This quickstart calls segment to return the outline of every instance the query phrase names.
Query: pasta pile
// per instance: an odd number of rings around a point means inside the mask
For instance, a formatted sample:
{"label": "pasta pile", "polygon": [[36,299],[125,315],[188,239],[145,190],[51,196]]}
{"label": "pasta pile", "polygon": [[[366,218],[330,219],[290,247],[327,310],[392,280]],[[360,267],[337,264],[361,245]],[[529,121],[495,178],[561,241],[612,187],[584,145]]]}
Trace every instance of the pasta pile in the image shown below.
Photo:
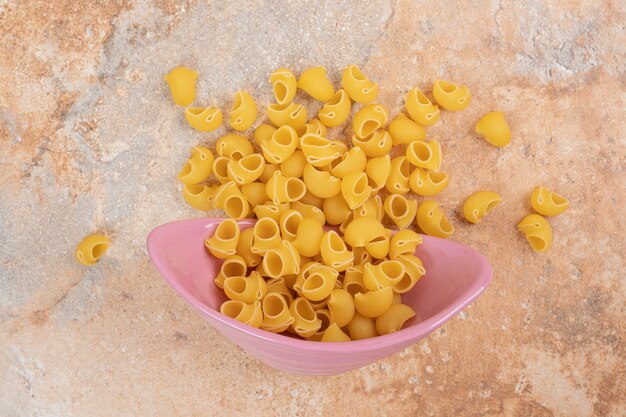
{"label": "pasta pile", "polygon": [[[375,102],[379,86],[353,64],[342,73],[340,89],[336,90],[323,67],[309,68],[297,78],[288,68],[279,68],[270,75],[275,102],[264,109],[269,122],[256,126],[252,142],[238,134],[226,134],[217,140],[214,152],[203,146],[196,146],[177,177],[184,184],[183,197],[193,207],[200,210],[222,209],[227,216],[204,243],[209,253],[224,260],[214,282],[228,297],[220,312],[243,323],[277,333],[290,332],[308,340],[338,342],[368,338],[398,331],[415,316],[415,310],[402,303],[402,294],[411,290],[426,272],[415,252],[423,238],[408,228],[414,222],[424,234],[446,238],[454,233],[454,227],[436,201],[428,198],[439,194],[449,185],[449,175],[441,170],[443,158],[441,143],[426,137],[426,128],[438,121],[442,108],[453,112],[465,109],[472,99],[468,88],[439,80],[433,84],[434,102],[416,87],[406,95],[406,111],[392,119],[386,106]],[[180,66],[166,76],[175,103],[188,106],[195,100],[196,72]],[[237,133],[252,128],[259,113],[253,98],[245,91],[237,91],[228,122]],[[496,146],[506,146],[512,135],[501,112],[491,112],[480,119],[475,130]],[[479,191],[469,196],[462,210],[467,220],[476,224],[503,199],[492,191]],[[222,111],[215,107],[186,107],[184,115],[191,127],[202,132],[212,132],[222,124]],[[535,250],[548,249],[546,226],[537,227],[538,218],[526,218],[520,225]],[[562,198],[541,190],[534,199],[539,213],[554,213]],[[358,108],[351,120],[351,146],[340,140],[329,138],[329,129],[347,124],[355,102]],[[306,106],[293,101],[299,91],[324,103],[315,117],[309,117]],[[253,217],[258,219],[253,227],[242,228],[236,220]],[[419,203],[409,196],[410,192],[426,198]],[[395,234],[383,224],[393,223],[398,230]]]}

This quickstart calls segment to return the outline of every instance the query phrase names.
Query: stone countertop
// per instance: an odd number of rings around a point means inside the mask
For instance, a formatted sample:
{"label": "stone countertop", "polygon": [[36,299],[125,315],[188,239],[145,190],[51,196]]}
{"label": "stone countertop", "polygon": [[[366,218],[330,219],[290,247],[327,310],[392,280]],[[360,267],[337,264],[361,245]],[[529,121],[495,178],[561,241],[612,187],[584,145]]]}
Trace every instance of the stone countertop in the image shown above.
{"label": "stone countertop", "polygon": [[[245,8],[234,1],[208,2],[175,0],[82,2],[0,0],[0,416],[34,416],[369,415],[542,416],[621,416],[626,413],[625,294],[626,158],[624,2],[617,1],[431,1],[313,2],[252,2]],[[203,215],[185,206],[175,175],[194,144],[213,142],[223,131],[209,135],[192,132],[170,99],[162,76],[180,63],[199,70],[198,101],[225,107],[237,89],[246,88],[263,102],[269,102],[268,73],[282,65],[297,70],[324,64],[337,81],[340,69],[356,62],[381,85],[379,101],[398,113],[408,90],[416,85],[429,91],[433,80],[441,77],[470,86],[474,100],[464,112],[444,114],[428,135],[441,140],[452,184],[437,198],[458,229],[453,238],[483,252],[494,265],[494,281],[485,294],[463,312],[420,343],[372,365],[339,376],[323,378],[294,377],[265,366],[218,334],[162,281],[148,260],[144,240],[158,223]],[[571,209],[552,220],[555,244],[548,253],[534,254],[514,225],[529,211],[528,196],[537,184],[545,184],[571,199]],[[472,132],[476,119],[495,108],[505,111],[514,135],[510,147],[492,148]],[[477,188],[501,191],[505,202],[477,227],[460,220],[458,206]],[[84,235],[97,230],[112,236],[111,250],[95,268],[83,268],[72,258],[75,245]]]}

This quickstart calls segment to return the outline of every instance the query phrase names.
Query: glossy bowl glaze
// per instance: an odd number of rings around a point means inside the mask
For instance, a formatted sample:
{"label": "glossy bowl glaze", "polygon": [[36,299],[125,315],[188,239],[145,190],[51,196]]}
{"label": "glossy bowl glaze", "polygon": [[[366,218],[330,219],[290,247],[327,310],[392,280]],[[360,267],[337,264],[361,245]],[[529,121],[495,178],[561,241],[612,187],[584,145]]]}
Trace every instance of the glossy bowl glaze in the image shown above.
{"label": "glossy bowl glaze", "polygon": [[[410,292],[402,296],[403,303],[410,305],[417,312],[416,317],[406,328],[391,334],[364,340],[341,343],[329,343],[313,342],[273,333],[248,326],[221,314],[219,310],[221,303],[227,299],[222,290],[213,285],[213,278],[219,270],[221,260],[213,257],[205,250],[204,240],[211,235],[221,220],[204,218],[180,221],[162,225],[153,230],[148,237],[147,244],[149,254],[157,270],[177,293],[203,316],[222,334],[253,356],[273,367],[293,374],[310,375],[329,375],[338,374],[366,365],[418,342],[459,312],[482,293],[491,281],[492,269],[485,257],[473,249],[450,240],[424,236],[424,243],[417,248],[416,254],[423,262],[427,272]],[[253,225],[255,220],[241,220],[242,230]]]}

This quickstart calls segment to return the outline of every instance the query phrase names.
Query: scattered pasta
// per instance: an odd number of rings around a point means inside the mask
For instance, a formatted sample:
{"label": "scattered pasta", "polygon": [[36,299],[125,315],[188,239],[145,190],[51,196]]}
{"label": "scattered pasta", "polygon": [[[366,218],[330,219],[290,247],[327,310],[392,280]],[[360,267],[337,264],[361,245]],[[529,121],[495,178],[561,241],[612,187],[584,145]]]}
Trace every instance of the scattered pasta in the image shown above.
{"label": "scattered pasta", "polygon": [[533,191],[530,198],[530,202],[533,209],[538,213],[544,216],[556,216],[564,212],[569,207],[569,201],[560,195],[550,191],[546,186],[538,186]]}
{"label": "scattered pasta", "polygon": [[465,109],[469,104],[471,100],[471,95],[469,89],[465,86],[459,86],[455,84],[440,80],[434,82],[433,91],[433,95],[438,104],[445,109],[451,111],[457,111]]}
{"label": "scattered pasta", "polygon": [[222,123],[222,112],[220,109],[213,107],[187,107],[184,112],[186,120],[192,128],[201,132],[208,132],[216,130]]}
{"label": "scattered pasta", "polygon": [[537,252],[543,252],[549,249],[552,243],[552,230],[550,225],[544,217],[538,214],[530,214],[523,218],[517,226],[519,231],[523,233],[525,236],[532,249]]}
{"label": "scattered pasta", "polygon": [[483,217],[497,205],[502,202],[501,196],[497,193],[490,191],[478,191],[469,196],[465,202],[463,208],[464,217],[470,222],[475,224],[480,223]]}
{"label": "scattered pasta", "polygon": [[453,234],[454,228],[440,208],[439,204],[432,200],[427,200],[419,204],[416,216],[416,223],[424,233],[433,236],[444,238],[446,238]]}
{"label": "scattered pasta", "polygon": [[199,73],[186,67],[177,67],[165,76],[165,80],[169,86],[172,98],[177,105],[182,106],[189,106],[195,100],[196,90],[195,84]]}
{"label": "scattered pasta", "polygon": [[503,147],[510,143],[511,137],[511,133],[507,122],[502,112],[496,111],[485,114],[477,123],[475,129],[476,133],[482,135],[486,141],[495,146],[499,147]]}
{"label": "scattered pasta", "polygon": [[319,66],[305,70],[301,75],[297,83],[298,88],[304,91],[314,99],[325,102],[332,98],[334,94],[334,88],[327,76],[326,72],[326,68]]}

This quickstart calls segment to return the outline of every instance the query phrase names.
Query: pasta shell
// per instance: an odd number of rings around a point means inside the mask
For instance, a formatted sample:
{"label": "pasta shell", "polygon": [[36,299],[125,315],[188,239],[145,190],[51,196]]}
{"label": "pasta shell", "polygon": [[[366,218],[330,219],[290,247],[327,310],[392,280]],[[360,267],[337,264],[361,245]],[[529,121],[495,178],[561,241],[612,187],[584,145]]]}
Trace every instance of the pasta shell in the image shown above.
{"label": "pasta shell", "polygon": [[328,101],[334,96],[334,88],[327,76],[326,68],[319,66],[317,67],[309,68],[302,73],[297,84],[300,89],[304,91],[316,100],[323,101]]}
{"label": "pasta shell", "polygon": [[367,157],[379,157],[387,154],[391,151],[392,145],[392,139],[388,132],[380,128],[362,139],[353,134],[352,141],[353,145],[356,146],[361,147]]}
{"label": "pasta shell", "polygon": [[262,264],[264,270],[269,277],[275,278],[291,274],[296,274],[299,272],[300,264],[300,256],[289,241],[282,241],[279,245],[266,251],[263,257]]}
{"label": "pasta shell", "polygon": [[[245,277],[247,274],[247,266],[245,261],[243,257],[239,255],[234,255],[225,259],[222,264],[218,273],[214,279],[214,284],[218,287],[223,289],[225,279],[232,277]],[[243,234],[243,230],[240,236],[240,241]],[[237,246],[239,248],[239,241]]]}
{"label": "pasta shell", "polygon": [[331,321],[341,327],[346,326],[353,318],[355,311],[354,301],[352,295],[344,289],[337,289],[332,290],[328,300],[328,307],[331,317]]}
{"label": "pasta shell", "polygon": [[[254,237],[254,231],[253,227],[251,227],[240,231],[240,236],[236,248],[236,252],[243,261],[247,267],[253,268],[260,264],[262,258],[259,254],[252,252],[252,248]],[[224,276],[244,276],[247,270],[242,274],[236,273],[232,274],[224,272]],[[228,267],[228,271],[234,271],[239,272],[235,265]],[[223,270],[227,265],[226,260],[222,265]]]}
{"label": "pasta shell", "polygon": [[227,316],[243,323],[257,328],[261,327],[261,323],[263,322],[263,314],[260,301],[256,301],[251,304],[244,303],[240,301],[230,300],[223,303],[220,308],[221,313]]}
{"label": "pasta shell", "polygon": [[192,154],[179,173],[178,178],[182,183],[188,185],[197,184],[207,179],[211,174],[214,162],[214,155],[207,147],[197,146],[192,149]]}
{"label": "pasta shell", "polygon": [[361,316],[373,318],[380,316],[389,310],[392,304],[393,298],[393,292],[392,288],[388,286],[375,291],[369,291],[366,293],[357,293],[354,297],[355,309]]}
{"label": "pasta shell", "polygon": [[278,128],[272,135],[270,139],[267,139],[262,142],[261,147],[264,158],[270,163],[275,164],[279,164],[287,160],[295,152],[299,140],[295,129],[288,125],[285,125]]}
{"label": "pasta shell", "polygon": [[300,104],[292,102],[285,104],[271,104],[266,107],[266,113],[271,122],[275,125],[280,127],[281,126],[288,125],[295,129],[297,129],[305,124],[307,120],[307,112],[305,107]]}
{"label": "pasta shell", "polygon": [[266,217],[272,218],[274,221],[278,222],[282,213],[290,208],[290,203],[275,204],[270,201],[266,202],[266,203],[258,205],[254,207],[253,211],[257,218],[260,219]]}
{"label": "pasta shell", "polygon": [[196,81],[198,76],[198,72],[182,66],[175,68],[167,74],[164,78],[168,85],[173,99],[176,104],[180,106],[188,106],[195,100],[196,92]]}
{"label": "pasta shell", "polygon": [[240,234],[239,224],[234,219],[225,219],[216,227],[215,231],[211,237],[205,240],[205,246],[213,256],[223,259],[235,255],[235,251]]}
{"label": "pasta shell", "polygon": [[342,75],[342,79],[341,83],[342,87],[348,94],[353,101],[361,103],[367,103],[376,99],[378,92],[378,85],[372,81],[366,76],[363,73],[356,65],[352,64],[345,69]]}
{"label": "pasta shell", "polygon": [[256,143],[260,146],[264,141],[271,138],[273,134],[277,129],[269,124],[260,124],[255,130],[254,135],[254,139]]}
{"label": "pasta shell", "polygon": [[326,330],[321,338],[321,342],[347,342],[351,341],[350,337],[342,331],[336,323],[332,323]]}
{"label": "pasta shell", "polygon": [[343,289],[353,296],[357,293],[364,293],[368,291],[364,284],[364,265],[353,265],[346,269],[344,278],[343,283]]}
{"label": "pasta shell", "polygon": [[400,330],[405,324],[408,321],[416,315],[415,311],[409,306],[402,304],[393,304],[386,313],[376,318],[376,329],[379,334],[382,335],[393,333]]}
{"label": "pasta shell", "polygon": [[250,184],[258,179],[265,169],[265,160],[260,154],[250,154],[238,160],[230,160],[227,166],[228,177],[238,185]]}
{"label": "pasta shell", "polygon": [[568,208],[569,204],[568,200],[560,195],[550,191],[546,186],[538,186],[533,191],[530,198],[530,202],[533,209],[538,213],[545,216],[555,216],[560,214]]}
{"label": "pasta shell", "polygon": [[332,225],[338,225],[346,221],[351,213],[351,209],[341,193],[324,200],[323,207],[324,214],[327,222]]}
{"label": "pasta shell", "polygon": [[317,316],[310,303],[309,300],[303,297],[297,297],[290,305],[290,310],[291,314],[294,318],[294,322],[292,326],[296,333],[302,337],[309,337],[315,334],[320,328],[323,322]]}
{"label": "pasta shell", "polygon": [[281,171],[275,171],[271,178],[266,185],[266,192],[269,198],[276,204],[293,202],[299,200],[306,192],[305,182],[297,178],[289,177],[284,176]]}
{"label": "pasta shell", "polygon": [[406,149],[406,157],[411,164],[417,167],[429,170],[437,170],[440,168],[442,160],[442,153],[441,146],[438,141],[434,140],[427,141],[429,142],[417,141],[411,142]]}
{"label": "pasta shell", "polygon": [[307,163],[306,158],[301,150],[295,150],[290,157],[281,163],[280,168],[282,173],[287,177],[301,178],[303,174],[305,167]]}
{"label": "pasta shell", "polygon": [[326,127],[336,127],[345,123],[350,115],[351,109],[351,100],[347,93],[343,89],[339,89],[332,97],[329,101],[325,103],[318,113],[317,117]]}
{"label": "pasta shell", "polygon": [[[386,188],[390,193],[401,194],[406,194],[410,189],[409,183],[410,167],[407,158],[403,156],[399,156],[391,159],[390,173],[386,183]],[[420,142],[412,142],[415,143],[422,143]]]}
{"label": "pasta shell", "polygon": [[212,201],[212,197],[217,187],[215,186],[208,186],[196,184],[191,185],[184,185],[183,190],[183,196],[186,202],[192,207],[196,209],[205,211],[213,209]]}
{"label": "pasta shell", "polygon": [[370,291],[375,291],[387,287],[392,287],[401,281],[405,274],[405,268],[403,263],[397,260],[386,260],[376,265],[370,264],[366,264],[364,268],[364,276],[363,281],[366,288]]}
{"label": "pasta shell", "polygon": [[244,131],[252,126],[256,119],[258,113],[255,101],[246,91],[240,90],[235,94],[235,98],[232,109],[229,123],[232,128],[238,131]]}
{"label": "pasta shell", "polygon": [[419,204],[416,217],[416,222],[422,231],[428,235],[446,238],[453,234],[454,228],[447,218],[441,210],[437,202],[431,200],[427,200]]}
{"label": "pasta shell", "polygon": [[382,156],[369,159],[366,164],[365,171],[369,178],[371,184],[374,191],[377,191],[384,187],[389,177],[391,170],[391,157],[387,154]]}
{"label": "pasta shell", "polygon": [[283,239],[286,240],[293,241],[296,237],[298,228],[303,219],[302,214],[296,210],[290,209],[281,214],[279,224]]}
{"label": "pasta shell", "polygon": [[324,233],[323,229],[319,222],[311,218],[303,218],[298,227],[295,238],[292,242],[293,246],[301,255],[311,257],[320,253],[320,246],[322,237]]}
{"label": "pasta shell", "polygon": [[361,172],[365,170],[367,159],[363,150],[359,147],[354,147],[347,151],[330,163],[331,171],[332,175],[339,178],[343,178],[349,174],[355,172]]}
{"label": "pasta shell", "polygon": [[549,249],[552,243],[552,230],[550,225],[546,219],[540,215],[536,214],[530,214],[522,219],[522,220],[518,225],[518,230],[524,234],[532,249],[536,252],[543,252]]}
{"label": "pasta shell", "polygon": [[341,180],[341,192],[350,209],[355,209],[364,204],[371,194],[372,190],[371,186],[368,184],[367,175],[362,171],[360,172],[354,172],[347,175]]}
{"label": "pasta shell", "polygon": [[308,163],[315,167],[323,167],[328,165],[335,159],[341,156],[341,153],[337,146],[331,141],[321,136],[313,134],[305,134],[300,140],[302,151]]}
{"label": "pasta shell", "polygon": [[323,212],[318,207],[303,203],[302,200],[292,203],[292,208],[300,212],[303,216],[303,218],[309,218],[313,219],[319,223],[323,226],[327,223]]}
{"label": "pasta shell", "polygon": [[286,281],[284,277],[279,277],[275,278],[272,278],[267,281],[266,285],[268,294],[272,292],[277,293],[284,297],[284,298],[290,306],[293,300],[293,296]]}
{"label": "pasta shell", "polygon": [[274,96],[278,104],[283,105],[290,103],[293,99],[297,91],[297,81],[295,76],[288,68],[279,68],[270,75],[270,82],[272,85]]}
{"label": "pasta shell", "polygon": [[409,226],[414,220],[417,210],[417,203],[415,200],[409,199],[399,194],[390,194],[385,200],[384,207],[385,211],[389,217],[396,225],[399,229],[403,229]]}
{"label": "pasta shell", "polygon": [[258,205],[264,204],[267,199],[266,188],[266,184],[259,182],[251,182],[253,183],[243,185],[241,188],[241,192],[252,207],[256,207]]}
{"label": "pasta shell", "polygon": [[433,196],[442,192],[449,184],[449,175],[446,173],[438,171],[428,171],[417,167],[411,174],[409,178],[409,184],[411,189],[417,194],[423,196]]}
{"label": "pasta shell", "polygon": [[468,197],[463,206],[463,212],[466,219],[470,222],[475,224],[480,223],[483,217],[503,200],[500,195],[494,192],[488,191],[480,191],[474,193]]}
{"label": "pasta shell", "polygon": [[245,156],[253,154],[254,150],[250,142],[242,136],[235,134],[228,134],[219,138],[215,145],[217,154],[222,157],[226,157],[233,160],[239,160]]}
{"label": "pasta shell", "polygon": [[228,172],[228,166],[231,160],[230,158],[226,157],[219,157],[214,159],[212,171],[213,171],[213,174],[222,185],[230,181],[231,181]]}
{"label": "pasta shell", "polygon": [[184,112],[185,117],[190,126],[194,129],[201,132],[210,132],[216,130],[222,124],[222,113],[220,109],[213,107],[187,107]]}
{"label": "pasta shell", "polygon": [[360,340],[374,337],[379,336],[376,329],[375,320],[372,318],[366,317],[356,312],[351,322],[347,326],[348,330],[351,340]]}
{"label": "pasta shell", "polygon": [[270,249],[272,249],[280,245],[282,238],[281,240],[280,228],[276,220],[270,217],[263,217],[258,220],[253,227],[253,241],[251,249],[252,253],[261,254],[265,254]]}
{"label": "pasta shell", "polygon": [[423,241],[422,237],[415,232],[409,229],[405,229],[399,231],[391,237],[389,255],[391,259],[395,259],[401,255],[412,255],[415,253],[417,246],[421,245]]}
{"label": "pasta shell", "polygon": [[471,100],[471,95],[469,89],[465,86],[461,86],[441,80],[436,80],[433,87],[433,94],[435,99],[440,106],[450,111],[457,111],[465,109],[469,104]]}
{"label": "pasta shell", "polygon": [[91,266],[96,264],[99,260],[107,251],[110,245],[110,241],[105,235],[93,234],[83,238],[76,248],[75,255],[78,262],[86,266]]}
{"label": "pasta shell", "polygon": [[334,196],[341,192],[341,180],[333,176],[328,172],[318,170],[310,164],[305,167],[303,174],[303,179],[307,189],[314,195],[321,198],[329,198]]}
{"label": "pasta shell", "polygon": [[263,319],[260,327],[265,330],[277,333],[284,331],[295,322],[294,318],[291,314],[289,307],[284,297],[277,293],[268,293],[263,300],[261,304],[263,313]]}
{"label": "pasta shell", "polygon": [[409,115],[413,120],[423,126],[429,126],[435,123],[439,118],[440,114],[440,110],[438,106],[434,104],[424,95],[420,89],[415,88],[409,92],[406,99],[406,108]]}
{"label": "pasta shell", "polygon": [[425,140],[426,131],[425,131],[424,127],[412,120],[401,112],[390,124],[388,129],[391,136],[393,145],[409,144],[409,143],[417,140],[421,141]]}
{"label": "pasta shell", "polygon": [[375,131],[382,128],[387,124],[388,118],[388,110],[383,106],[379,104],[372,104],[363,107],[357,112],[353,118],[353,128],[356,136],[360,138],[364,138],[369,136]]}
{"label": "pasta shell", "polygon": [[486,141],[495,146],[499,147],[503,147],[509,144],[511,140],[511,132],[507,122],[502,112],[497,111],[485,114],[477,123],[475,129],[476,133],[482,135]]}
{"label": "pasta shell", "polygon": [[347,248],[344,241],[336,232],[331,230],[325,233],[322,238],[320,245],[320,253],[324,263],[339,272],[345,271],[348,266],[352,265],[354,258],[352,251]]}
{"label": "pasta shell", "polygon": [[345,230],[344,235],[345,241],[352,247],[364,247],[369,242],[386,235],[386,232],[383,226],[379,221],[366,217],[362,217],[352,221]]}
{"label": "pasta shell", "polygon": [[402,255],[398,255],[396,259],[401,262],[405,268],[405,275],[400,281],[393,286],[394,293],[401,294],[406,293],[412,289],[426,272],[422,262],[417,256],[404,254]]}
{"label": "pasta shell", "polygon": [[241,276],[228,277],[224,281],[224,291],[231,300],[241,301],[245,303],[252,303],[256,300],[261,301],[265,295],[267,290],[265,281],[261,275],[254,270],[249,277]]}

